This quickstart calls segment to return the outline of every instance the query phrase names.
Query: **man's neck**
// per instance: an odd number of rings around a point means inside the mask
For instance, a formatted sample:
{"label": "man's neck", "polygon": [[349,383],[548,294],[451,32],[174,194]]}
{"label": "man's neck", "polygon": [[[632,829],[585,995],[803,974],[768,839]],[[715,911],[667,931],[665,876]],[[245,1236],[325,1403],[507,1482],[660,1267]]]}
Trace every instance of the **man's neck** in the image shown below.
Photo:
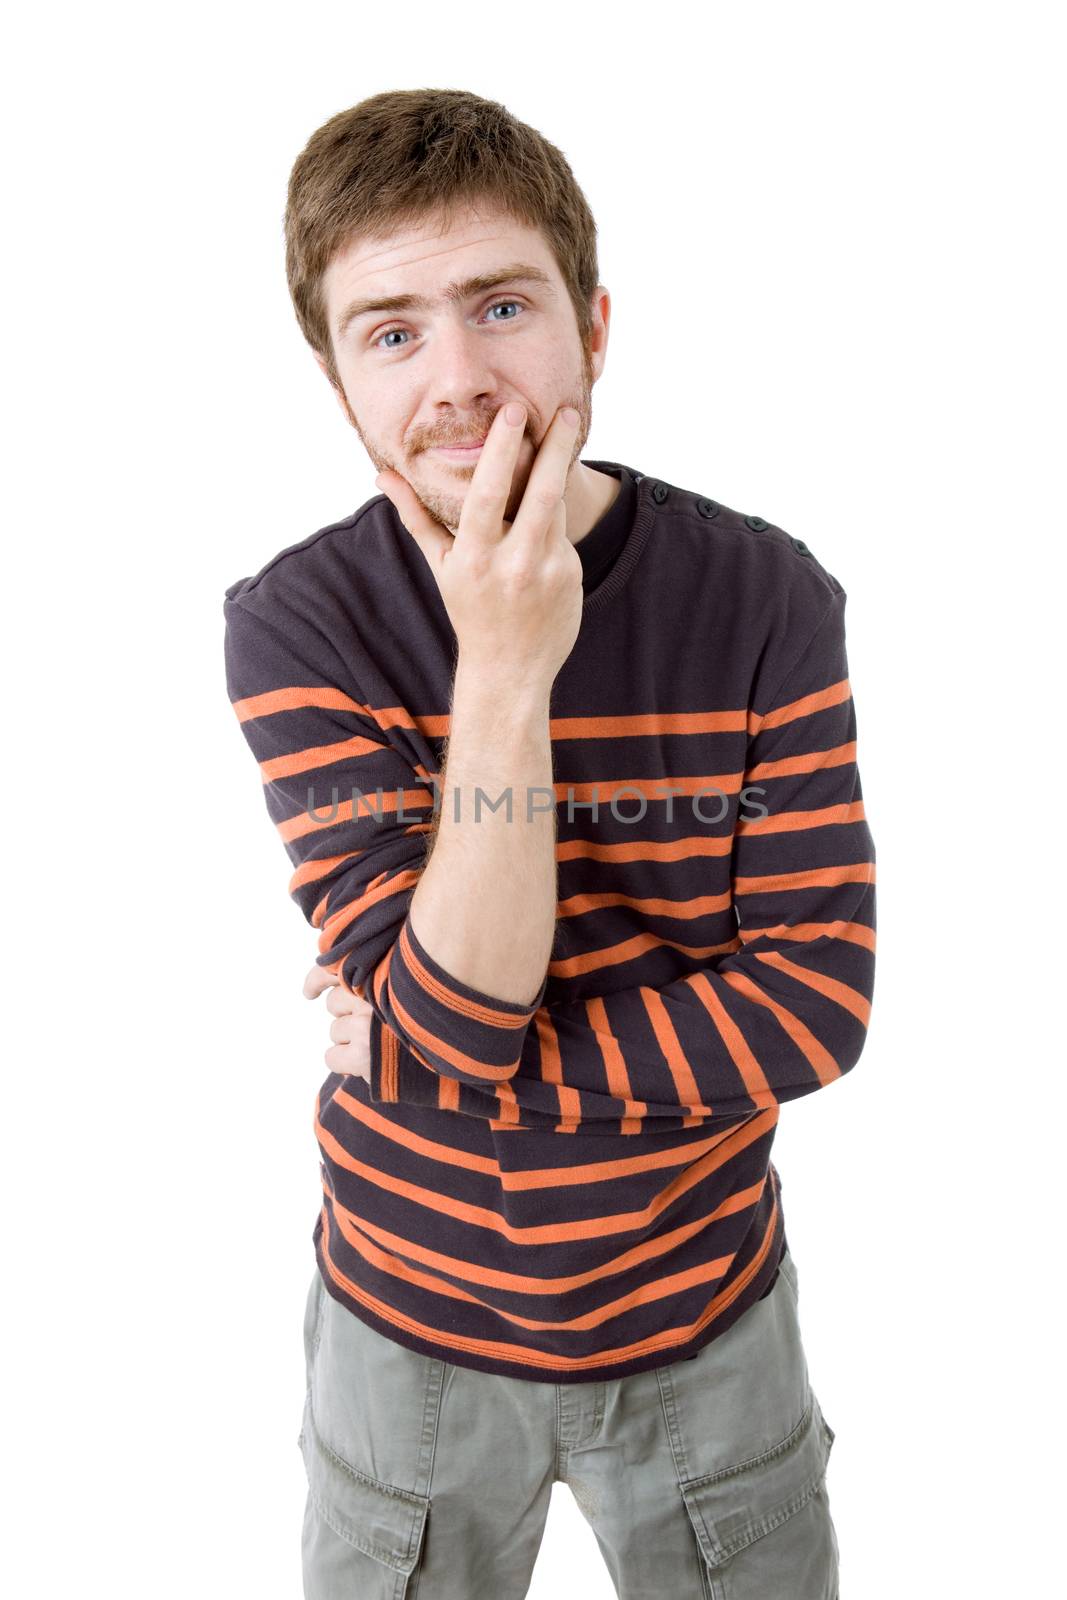
{"label": "man's neck", "polygon": [[567,536],[573,544],[577,545],[613,505],[622,487],[620,479],[592,468],[579,461],[573,468],[564,497],[567,516]]}

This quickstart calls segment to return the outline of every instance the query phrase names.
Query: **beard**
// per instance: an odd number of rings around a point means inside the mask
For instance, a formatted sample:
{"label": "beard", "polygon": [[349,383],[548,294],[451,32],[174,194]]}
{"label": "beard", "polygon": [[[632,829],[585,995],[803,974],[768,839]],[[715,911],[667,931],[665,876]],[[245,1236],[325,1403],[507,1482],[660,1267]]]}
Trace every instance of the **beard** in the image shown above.
{"label": "beard", "polygon": [[[450,494],[432,484],[415,481],[420,455],[437,445],[452,442],[447,438],[437,438],[418,446],[410,459],[398,463],[382,452],[362,429],[342,390],[345,412],[377,471],[390,470],[404,478],[428,514],[454,535],[458,528],[465,499],[463,487]],[[576,408],[580,419],[571,456],[571,467],[577,461],[591,431],[593,376],[591,354],[583,343],[582,370],[578,392],[560,399],[557,407],[568,404]],[[504,522],[513,522],[518,513],[537,451],[530,430],[532,418],[528,415],[504,515]],[[495,416],[494,411],[469,419],[466,433],[486,434]],[[477,462],[451,469],[471,481]]]}

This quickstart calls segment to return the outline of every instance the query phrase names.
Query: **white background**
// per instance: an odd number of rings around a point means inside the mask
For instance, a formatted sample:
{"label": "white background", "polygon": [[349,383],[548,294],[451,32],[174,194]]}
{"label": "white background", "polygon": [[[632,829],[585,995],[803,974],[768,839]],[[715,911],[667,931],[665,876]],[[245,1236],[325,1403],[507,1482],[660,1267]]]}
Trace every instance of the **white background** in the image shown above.
{"label": "white background", "polygon": [[[804,539],[845,587],[862,782],[879,861],[879,969],[869,1043],[845,1081],[784,1108],[776,1146],[812,1381],[837,1436],[828,1476],[847,1600],[1044,1593],[1059,1570],[1061,1149],[1063,484],[1062,80],[1051,5],[672,4],[649,8],[242,5],[24,7],[8,25],[4,85],[6,838],[9,884],[3,1168],[6,1278],[4,1589],[13,1596],[297,1598],[304,1479],[296,1442],[303,1397],[301,1324],[320,1189],[312,1121],[328,1015],[299,992],[318,942],[285,892],[290,872],[222,681],[223,589],[375,493],[370,465],[301,338],[286,292],[281,229],[287,171],[311,132],[333,113],[387,87],[464,87],[501,101],[561,147],[592,205],[614,320],[586,458],[607,457],[762,516]],[[530,1595],[611,1597],[607,1568],[569,1490],[558,1483]]]}

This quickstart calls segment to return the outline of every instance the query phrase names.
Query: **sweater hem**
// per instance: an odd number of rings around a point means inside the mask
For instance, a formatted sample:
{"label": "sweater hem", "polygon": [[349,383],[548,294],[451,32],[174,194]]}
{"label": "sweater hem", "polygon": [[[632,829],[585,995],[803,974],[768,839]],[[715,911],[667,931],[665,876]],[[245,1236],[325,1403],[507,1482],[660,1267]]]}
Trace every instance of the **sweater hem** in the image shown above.
{"label": "sweater hem", "polygon": [[320,1209],[312,1235],[316,1261],[326,1292],[375,1332],[419,1354],[456,1366],[531,1382],[569,1384],[611,1381],[697,1358],[703,1349],[723,1334],[774,1287],[785,1246],[784,1221],[780,1204],[776,1206],[774,1235],[761,1268],[744,1290],[696,1335],[667,1352],[656,1351],[624,1361],[585,1366],[579,1375],[571,1369],[555,1370],[544,1364],[534,1371],[526,1362],[495,1359],[475,1351],[453,1348],[444,1340],[429,1340],[375,1313],[360,1300],[348,1295],[337,1284],[327,1266],[323,1244],[323,1215]]}

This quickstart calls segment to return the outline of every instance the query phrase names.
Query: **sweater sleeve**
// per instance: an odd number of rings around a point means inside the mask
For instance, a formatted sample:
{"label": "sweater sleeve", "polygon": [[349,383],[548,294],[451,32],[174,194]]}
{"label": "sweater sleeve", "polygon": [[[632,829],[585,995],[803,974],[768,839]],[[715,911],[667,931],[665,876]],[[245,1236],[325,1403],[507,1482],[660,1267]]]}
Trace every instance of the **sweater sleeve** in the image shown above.
{"label": "sweater sleeve", "polygon": [[582,1122],[620,1116],[641,1123],[682,1116],[685,1126],[742,1116],[809,1094],[839,1079],[857,1063],[865,1041],[873,998],[876,936],[874,843],[866,818],[857,763],[857,721],[848,675],[844,617],[847,594],[839,588],[803,653],[760,713],[750,710],[743,790],[749,813],[759,805],[767,814],[738,819],[732,851],[731,880],[738,946],[684,977],[659,988],[644,986],[539,1010],[519,1073],[559,1084],[560,1109]]}
{"label": "sweater sleeve", "polygon": [[[737,929],[733,947],[684,977],[660,987],[641,985],[578,1001],[540,1006],[532,1022],[517,1072],[495,1095],[532,1121],[572,1132],[597,1132],[609,1127],[670,1129],[737,1120],[835,1083],[857,1063],[865,1041],[873,997],[875,952],[875,851],[864,808],[856,755],[856,714],[848,676],[844,625],[845,591],[838,589],[810,641],[760,711],[750,710],[742,794],[746,813],[762,807],[767,814],[738,818],[731,853],[731,890]],[[408,1069],[395,1076],[392,1098],[433,1099],[433,1091]]]}
{"label": "sweater sleeve", "polygon": [[318,962],[373,1006],[372,1039],[379,1057],[383,1024],[399,1038],[433,1083],[437,1073],[488,1090],[515,1072],[527,1026],[544,996],[548,975],[529,1006],[495,998],[453,978],[419,943],[412,928],[409,909],[432,829],[436,776],[415,755],[417,725],[400,708],[373,708],[363,702],[328,643],[301,617],[266,620],[251,602],[227,594],[224,604],[227,691],[244,736],[258,764],[267,810],[294,868],[288,891],[319,936]]}

